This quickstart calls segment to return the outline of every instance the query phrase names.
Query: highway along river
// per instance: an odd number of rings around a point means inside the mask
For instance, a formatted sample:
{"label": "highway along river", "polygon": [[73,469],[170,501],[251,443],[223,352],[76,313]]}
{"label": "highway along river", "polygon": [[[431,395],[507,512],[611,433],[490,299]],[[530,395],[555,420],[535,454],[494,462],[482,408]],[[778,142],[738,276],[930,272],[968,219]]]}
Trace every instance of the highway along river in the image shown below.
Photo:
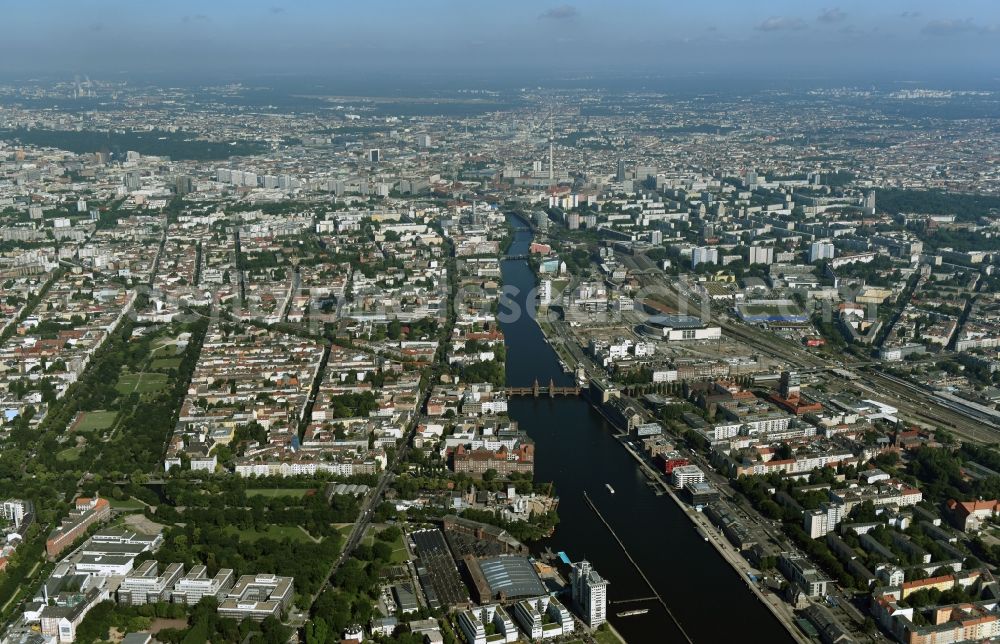
{"label": "highway along river", "polygon": [[[509,402],[509,414],[536,443],[535,480],[553,482],[560,500],[558,528],[551,538],[537,545],[535,550],[565,551],[571,560],[589,559],[599,573],[610,581],[609,597],[612,602],[647,597],[653,594],[610,532],[584,500],[585,490],[693,642],[755,641],[792,642],[787,631],[747,587],[740,575],[697,533],[693,524],[668,496],[657,496],[606,420],[581,397],[544,398],[518,397]],[[524,301],[536,285],[535,277],[525,260],[507,260],[501,265],[505,285],[518,289],[509,302],[500,302],[500,317],[517,319],[501,323],[507,350],[506,380],[509,386],[530,386],[537,377],[541,384],[571,385],[574,377],[564,373],[556,354],[547,343],[532,314],[508,315],[512,310],[528,311]],[[609,619],[628,642],[682,642],[687,641],[661,604],[654,601],[610,605]],[[508,252],[513,256],[527,253],[533,234],[521,228]],[[649,609],[646,614],[618,617],[616,613],[642,608]]]}

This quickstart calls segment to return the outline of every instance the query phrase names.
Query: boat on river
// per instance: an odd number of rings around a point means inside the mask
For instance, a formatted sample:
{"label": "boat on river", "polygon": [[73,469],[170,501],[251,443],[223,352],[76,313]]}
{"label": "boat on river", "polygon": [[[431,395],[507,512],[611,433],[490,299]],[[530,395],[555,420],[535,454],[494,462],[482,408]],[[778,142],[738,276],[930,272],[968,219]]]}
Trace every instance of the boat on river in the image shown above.
{"label": "boat on river", "polygon": [[616,613],[616,616],[620,618],[640,615],[648,613],[649,609],[642,608],[644,609],[635,609]]}

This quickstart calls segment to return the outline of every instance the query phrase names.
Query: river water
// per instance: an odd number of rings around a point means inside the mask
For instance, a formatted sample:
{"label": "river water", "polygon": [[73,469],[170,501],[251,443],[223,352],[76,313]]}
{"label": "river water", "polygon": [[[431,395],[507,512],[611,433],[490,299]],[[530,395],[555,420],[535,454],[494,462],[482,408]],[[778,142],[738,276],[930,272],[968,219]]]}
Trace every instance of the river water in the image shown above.
{"label": "river water", "polygon": [[[694,642],[723,642],[743,639],[766,642],[792,642],[788,632],[746,586],[746,581],[724,561],[715,549],[698,535],[692,523],[668,496],[656,496],[634,460],[614,436],[614,428],[582,398],[544,398],[518,397],[509,401],[509,414],[536,443],[535,479],[553,482],[559,499],[559,526],[551,538],[536,545],[538,550],[566,551],[571,560],[589,559],[600,574],[610,581],[609,599],[613,602],[652,594],[617,542],[586,503],[582,493],[586,491]],[[574,377],[563,372],[558,357],[546,341],[532,314],[510,315],[511,311],[528,312],[525,300],[535,287],[535,277],[525,260],[508,260],[501,264],[505,287],[517,289],[508,301],[501,300],[500,316],[507,349],[506,379],[509,386],[529,386],[537,378],[541,384],[571,385]],[[658,601],[610,605],[609,619],[628,642],[684,642],[684,638]],[[509,254],[526,254],[533,235],[524,229],[516,232]],[[637,608],[649,608],[647,614],[620,618],[615,613]],[[616,493],[612,495],[605,485],[610,484]]]}

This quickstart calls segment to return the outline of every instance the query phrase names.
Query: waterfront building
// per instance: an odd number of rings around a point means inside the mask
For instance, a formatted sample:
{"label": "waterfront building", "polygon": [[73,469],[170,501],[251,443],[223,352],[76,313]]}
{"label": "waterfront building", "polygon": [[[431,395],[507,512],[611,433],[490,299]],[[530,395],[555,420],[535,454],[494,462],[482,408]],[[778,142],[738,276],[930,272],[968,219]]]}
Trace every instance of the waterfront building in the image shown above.
{"label": "waterfront building", "polygon": [[[518,632],[512,619],[503,607],[497,604],[488,604],[483,606],[472,608],[460,613],[458,619],[459,627],[468,644],[494,644],[515,642],[518,638]],[[487,625],[492,625],[494,634],[487,636]]]}
{"label": "waterfront building", "polygon": [[674,467],[671,474],[672,485],[677,489],[682,489],[687,485],[691,483],[705,481],[705,473],[698,466],[688,464]]}
{"label": "waterfront building", "polygon": [[548,595],[521,601],[514,605],[514,617],[524,633],[530,640],[535,641],[549,639],[569,634],[574,631],[574,622],[570,612],[556,599]]}
{"label": "waterfront building", "polygon": [[591,628],[596,628],[607,620],[607,590],[609,582],[598,574],[587,560],[573,564],[570,577],[572,600],[585,623]]}

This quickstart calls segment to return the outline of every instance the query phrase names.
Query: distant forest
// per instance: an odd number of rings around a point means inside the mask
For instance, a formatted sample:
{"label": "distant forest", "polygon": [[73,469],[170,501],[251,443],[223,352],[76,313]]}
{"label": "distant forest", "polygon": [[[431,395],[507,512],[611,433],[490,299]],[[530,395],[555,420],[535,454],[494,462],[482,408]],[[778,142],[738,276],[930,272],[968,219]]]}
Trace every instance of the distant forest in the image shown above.
{"label": "distant forest", "polygon": [[145,155],[164,156],[176,160],[194,160],[198,161],[226,159],[232,156],[252,155],[263,151],[267,148],[264,143],[242,141],[231,143],[193,140],[198,135],[186,132],[170,132],[159,130],[140,132],[113,133],[89,130],[75,131],[18,128],[0,130],[0,139],[11,141],[16,140],[25,145],[56,148],[80,154],[91,153],[106,150],[116,157],[123,157],[127,151],[134,151]]}
{"label": "distant forest", "polygon": [[876,201],[878,209],[889,213],[942,214],[955,214],[958,220],[973,221],[980,217],[989,215],[991,210],[1000,210],[1000,197],[996,196],[955,193],[935,190],[878,189],[876,193]]}

